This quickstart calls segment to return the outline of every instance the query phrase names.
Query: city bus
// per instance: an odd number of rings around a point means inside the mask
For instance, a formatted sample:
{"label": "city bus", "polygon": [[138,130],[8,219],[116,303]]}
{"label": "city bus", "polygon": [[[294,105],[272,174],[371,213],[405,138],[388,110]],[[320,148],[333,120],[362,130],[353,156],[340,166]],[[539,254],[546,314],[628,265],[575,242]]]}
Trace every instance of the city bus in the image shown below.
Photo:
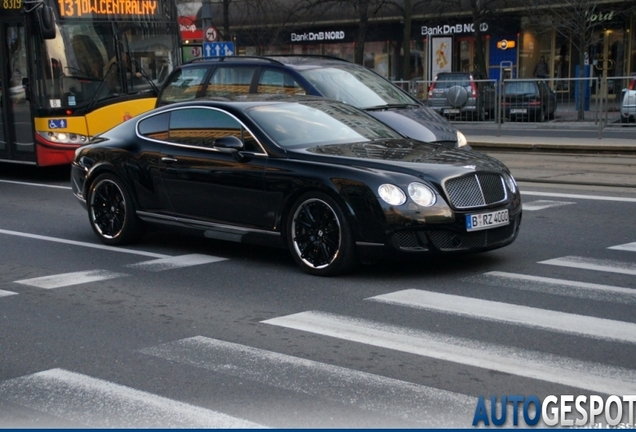
{"label": "city bus", "polygon": [[174,66],[180,62],[178,21],[175,0],[50,0],[0,0],[0,161],[44,166],[65,165],[71,162],[76,148],[86,143],[94,136],[136,115],[154,107],[158,88]]}

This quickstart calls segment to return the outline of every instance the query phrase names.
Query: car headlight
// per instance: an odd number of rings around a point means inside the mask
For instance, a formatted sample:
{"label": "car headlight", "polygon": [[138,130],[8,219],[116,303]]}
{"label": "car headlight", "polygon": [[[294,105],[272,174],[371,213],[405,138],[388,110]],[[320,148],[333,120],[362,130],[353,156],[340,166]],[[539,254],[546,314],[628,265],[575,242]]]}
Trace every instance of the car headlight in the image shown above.
{"label": "car headlight", "polygon": [[463,133],[459,131],[457,131],[457,145],[458,147],[462,147],[468,145],[467,139]]}
{"label": "car headlight", "polygon": [[506,184],[512,193],[515,193],[517,189],[517,185],[515,180],[512,176],[511,174],[506,173],[505,172],[503,176]]}
{"label": "car headlight", "polygon": [[435,204],[436,200],[436,195],[434,191],[429,187],[421,183],[414,182],[408,185],[408,193],[412,200],[419,205],[425,207],[429,207]]}
{"label": "car headlight", "polygon": [[403,191],[398,187],[394,185],[390,184],[382,184],[378,189],[379,196],[386,202],[391,205],[403,205],[406,201],[406,197]]}

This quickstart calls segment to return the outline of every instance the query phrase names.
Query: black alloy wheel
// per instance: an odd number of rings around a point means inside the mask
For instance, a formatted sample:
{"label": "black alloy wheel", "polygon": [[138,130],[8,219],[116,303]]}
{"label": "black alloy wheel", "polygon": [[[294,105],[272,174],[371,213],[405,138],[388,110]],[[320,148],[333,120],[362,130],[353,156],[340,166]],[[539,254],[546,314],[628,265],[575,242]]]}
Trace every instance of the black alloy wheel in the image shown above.
{"label": "black alloy wheel", "polygon": [[133,201],[126,188],[119,178],[112,174],[108,173],[98,176],[91,186],[87,202],[89,219],[92,228],[103,243],[110,245],[124,245],[138,240],[144,233],[142,222],[136,215]]}
{"label": "black alloy wheel", "polygon": [[304,195],[295,203],[290,212],[290,216],[287,221],[287,239],[289,248],[295,260],[305,272],[313,275],[324,276],[332,276],[345,273],[351,270],[356,262],[354,242],[347,222],[344,215],[335,201],[325,193],[313,192]]}

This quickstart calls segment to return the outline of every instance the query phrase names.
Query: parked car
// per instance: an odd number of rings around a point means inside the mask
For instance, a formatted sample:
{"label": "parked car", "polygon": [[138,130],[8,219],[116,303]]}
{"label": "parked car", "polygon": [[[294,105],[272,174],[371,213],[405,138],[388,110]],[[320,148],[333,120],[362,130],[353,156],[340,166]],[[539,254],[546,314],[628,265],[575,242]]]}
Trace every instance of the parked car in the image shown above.
{"label": "parked car", "polygon": [[79,148],[72,163],[71,184],[73,193],[88,212],[90,227],[104,244],[121,245],[141,239],[145,224],[188,227],[202,231],[209,238],[287,247],[298,265],[309,274],[328,276],[350,271],[359,260],[368,262],[390,254],[419,254],[485,251],[506,246],[517,238],[522,212],[520,192],[509,170],[499,161],[481,153],[417,141],[405,137],[356,107],[323,98],[298,96],[244,97],[244,101],[198,100],[164,106],[131,119],[97,137],[93,143]]}
{"label": "parked car", "polygon": [[406,136],[422,141],[441,144],[450,147],[467,146],[466,138],[448,121],[430,109],[423,103],[402,89],[370,69],[335,57],[296,55],[278,56],[233,56],[198,59],[175,68],[160,91],[157,101],[157,106],[212,96],[223,96],[252,93],[263,94],[286,94],[322,96],[341,101],[365,110],[370,114]]}
{"label": "parked car", "polygon": [[496,103],[496,89],[494,83],[481,73],[475,72],[439,72],[429,87],[428,98],[428,105],[437,112],[449,118],[455,118],[464,117],[471,120],[484,121],[486,117],[490,119],[494,118]]}
{"label": "parked car", "polygon": [[504,117],[510,119],[516,119],[523,118],[541,122],[545,119],[554,120],[557,107],[557,99],[555,93],[544,80],[520,80],[518,81],[505,81],[503,91],[503,109]]}
{"label": "parked car", "polygon": [[621,123],[626,123],[633,122],[636,117],[636,78],[630,80],[627,88],[623,90],[623,94],[621,108],[620,110],[621,114]]}

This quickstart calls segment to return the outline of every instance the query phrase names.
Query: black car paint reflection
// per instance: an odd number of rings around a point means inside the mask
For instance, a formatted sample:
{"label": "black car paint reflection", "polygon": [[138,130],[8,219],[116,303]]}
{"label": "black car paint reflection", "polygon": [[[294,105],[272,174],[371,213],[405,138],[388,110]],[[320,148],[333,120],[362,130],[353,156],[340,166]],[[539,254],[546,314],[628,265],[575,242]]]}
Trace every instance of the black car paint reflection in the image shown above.
{"label": "black car paint reflection", "polygon": [[[212,238],[287,247],[302,270],[315,275],[336,275],[352,270],[358,262],[378,259],[388,254],[475,252],[504,247],[516,239],[521,218],[521,196],[509,171],[500,161],[480,153],[410,140],[355,107],[324,99],[298,96],[238,101],[200,100],[158,108],[112,129],[78,151],[72,167],[72,191],[88,211],[90,225],[102,242],[116,246],[141,239],[146,223],[184,226],[200,230]],[[502,212],[510,219],[493,226],[478,226],[469,232],[465,215]]]}

